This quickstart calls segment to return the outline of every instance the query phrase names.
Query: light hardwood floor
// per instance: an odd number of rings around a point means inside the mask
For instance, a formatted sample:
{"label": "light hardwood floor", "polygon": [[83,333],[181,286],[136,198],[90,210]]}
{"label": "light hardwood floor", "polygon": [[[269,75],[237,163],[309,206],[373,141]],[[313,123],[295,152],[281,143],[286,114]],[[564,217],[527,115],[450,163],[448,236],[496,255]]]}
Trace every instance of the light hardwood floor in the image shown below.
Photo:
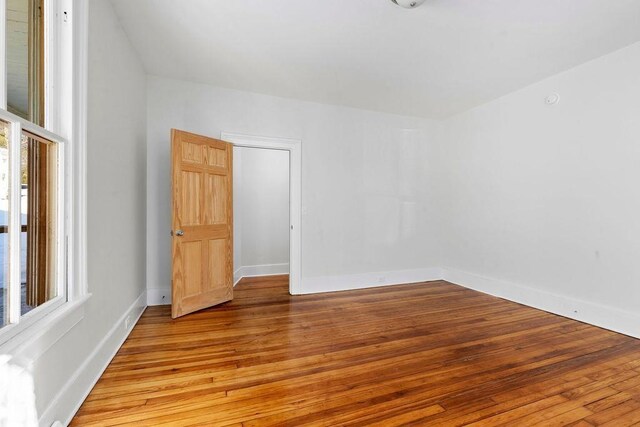
{"label": "light hardwood floor", "polygon": [[583,425],[630,426],[640,422],[640,341],[631,338],[442,282],[437,282],[297,297],[288,296],[287,276],[244,280],[236,288],[235,301],[172,321],[169,307],[149,307],[74,419],[72,425],[190,426],[337,425],[418,425],[441,426],[468,425]]}

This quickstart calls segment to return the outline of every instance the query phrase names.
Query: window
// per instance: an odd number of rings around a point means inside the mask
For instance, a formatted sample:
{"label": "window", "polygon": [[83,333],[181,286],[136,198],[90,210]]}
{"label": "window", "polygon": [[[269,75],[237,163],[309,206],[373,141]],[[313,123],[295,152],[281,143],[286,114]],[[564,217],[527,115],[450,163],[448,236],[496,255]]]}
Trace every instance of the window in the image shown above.
{"label": "window", "polygon": [[0,0],[0,40],[0,58],[7,58],[0,66],[0,348],[13,348],[43,328],[54,313],[63,313],[70,303],[82,301],[87,295],[85,283],[79,284],[83,279],[84,254],[83,161],[86,71],[86,4],[85,0]]}
{"label": "window", "polygon": [[64,212],[59,209],[64,203],[64,190],[61,186],[63,180],[59,153],[63,150],[64,141],[33,125],[19,120],[11,121],[12,117],[5,113],[6,120],[2,120],[0,127],[0,192],[0,247],[3,264],[0,286],[0,325],[20,324],[21,318],[37,312],[37,308],[48,305],[58,305],[65,302],[64,278],[60,273],[64,266],[60,261],[65,257],[62,239],[64,235]]}
{"label": "window", "polygon": [[7,110],[22,118],[44,127],[44,33],[44,0],[6,0],[6,52]]}

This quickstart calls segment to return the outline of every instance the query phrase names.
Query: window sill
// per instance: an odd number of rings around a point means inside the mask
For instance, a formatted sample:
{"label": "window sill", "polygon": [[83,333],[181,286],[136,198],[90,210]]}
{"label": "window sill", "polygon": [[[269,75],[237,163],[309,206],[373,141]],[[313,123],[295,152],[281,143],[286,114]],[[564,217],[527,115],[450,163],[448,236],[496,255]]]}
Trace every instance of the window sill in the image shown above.
{"label": "window sill", "polygon": [[81,297],[77,300],[65,303],[50,313],[33,323],[0,346],[0,354],[9,354],[16,358],[28,363],[36,360],[41,356],[84,318],[85,306],[92,294],[88,294]]}

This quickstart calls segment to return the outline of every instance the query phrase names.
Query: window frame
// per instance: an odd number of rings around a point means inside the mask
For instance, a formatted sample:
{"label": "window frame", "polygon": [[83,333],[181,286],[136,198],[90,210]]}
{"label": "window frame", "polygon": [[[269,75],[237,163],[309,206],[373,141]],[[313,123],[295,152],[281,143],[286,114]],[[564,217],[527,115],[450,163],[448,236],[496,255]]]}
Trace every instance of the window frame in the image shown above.
{"label": "window frame", "polygon": [[[64,159],[67,144],[66,140],[38,126],[0,108],[0,120],[9,124],[9,139],[8,143],[9,159],[9,183],[9,207],[9,263],[8,288],[13,289],[9,294],[10,299],[9,308],[9,323],[0,328],[0,346],[24,329],[28,327],[67,302],[66,257],[65,243],[66,239],[66,207],[67,193],[65,183]],[[56,249],[56,290],[57,296],[23,315],[21,313],[21,294],[14,291],[20,288],[21,258],[20,260],[21,216],[20,210],[13,207],[21,205],[21,186],[14,183],[20,182],[20,147],[23,130],[32,133],[51,141],[58,145],[58,167],[56,173],[57,200]]]}
{"label": "window frame", "polygon": [[[9,150],[10,182],[19,182],[19,152],[22,129],[50,140],[58,145],[58,192],[57,275],[58,296],[18,318],[18,323],[9,323],[0,329],[0,353],[10,353],[35,360],[84,317],[84,305],[91,295],[88,291],[86,267],[86,159],[88,4],[85,0],[45,0],[45,128],[23,119],[7,111],[6,44],[0,42],[0,119],[10,123]],[[10,230],[20,230],[20,213],[9,214],[9,246],[15,248],[20,246],[20,234]],[[6,0],[0,0],[0,35],[6,42]],[[9,308],[11,321],[20,311],[20,295],[16,297],[13,291],[13,300]],[[10,189],[11,206],[19,205],[20,189]],[[19,264],[20,252],[10,249],[10,265]],[[9,280],[17,280],[13,275],[21,273],[12,268],[9,273]],[[13,153],[17,148],[18,154]]]}

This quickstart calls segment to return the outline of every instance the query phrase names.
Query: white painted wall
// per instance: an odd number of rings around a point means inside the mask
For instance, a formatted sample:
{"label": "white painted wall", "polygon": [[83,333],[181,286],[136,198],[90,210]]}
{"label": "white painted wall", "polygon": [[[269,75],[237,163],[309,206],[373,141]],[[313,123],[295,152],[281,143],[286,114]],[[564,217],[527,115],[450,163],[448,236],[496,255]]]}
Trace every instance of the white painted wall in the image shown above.
{"label": "white painted wall", "polygon": [[[438,200],[442,215],[444,265],[454,272],[448,278],[473,287],[553,311],[640,336],[640,205],[640,57],[639,43],[442,122]],[[561,95],[560,103],[552,106],[544,104],[545,96],[556,91]]]}
{"label": "white painted wall", "polygon": [[88,146],[87,151],[88,197],[88,285],[91,296],[85,308],[83,319],[34,363],[38,411],[42,425],[48,426],[55,420],[68,421],[128,332],[123,325],[124,315],[132,315],[132,322],[143,307],[145,287],[146,155],[146,78],[142,67],[119,24],[108,0],[92,0],[89,10]]}
{"label": "white painted wall", "polygon": [[[292,100],[155,77],[148,77],[148,205],[147,236],[148,257],[147,276],[150,303],[168,302],[170,285],[170,131],[172,127],[218,138],[222,131],[254,135],[302,139],[302,291],[316,291],[319,284],[333,282],[325,290],[341,288],[332,277],[375,272],[391,272],[437,266],[438,245],[430,238],[436,225],[433,220],[435,205],[430,202],[433,165],[430,150],[434,147],[433,121]],[[363,284],[385,284],[393,280],[386,274],[363,278]]]}
{"label": "white painted wall", "polygon": [[[223,131],[301,139],[303,156],[302,292],[316,292],[443,277],[460,284],[639,337],[640,268],[636,267],[640,249],[640,196],[637,140],[640,130],[640,44],[635,44],[466,112],[438,122],[272,97],[155,77],[148,78],[148,193],[147,242],[149,253],[147,272],[150,303],[168,302],[170,277],[169,128],[174,127],[216,137]],[[549,107],[543,100],[550,92],[560,92],[561,104]]]}
{"label": "white painted wall", "polygon": [[260,149],[241,147],[234,147],[234,230],[239,231],[234,237],[234,244],[239,247],[236,251],[234,279],[254,275],[285,274],[289,272],[289,151]]}

